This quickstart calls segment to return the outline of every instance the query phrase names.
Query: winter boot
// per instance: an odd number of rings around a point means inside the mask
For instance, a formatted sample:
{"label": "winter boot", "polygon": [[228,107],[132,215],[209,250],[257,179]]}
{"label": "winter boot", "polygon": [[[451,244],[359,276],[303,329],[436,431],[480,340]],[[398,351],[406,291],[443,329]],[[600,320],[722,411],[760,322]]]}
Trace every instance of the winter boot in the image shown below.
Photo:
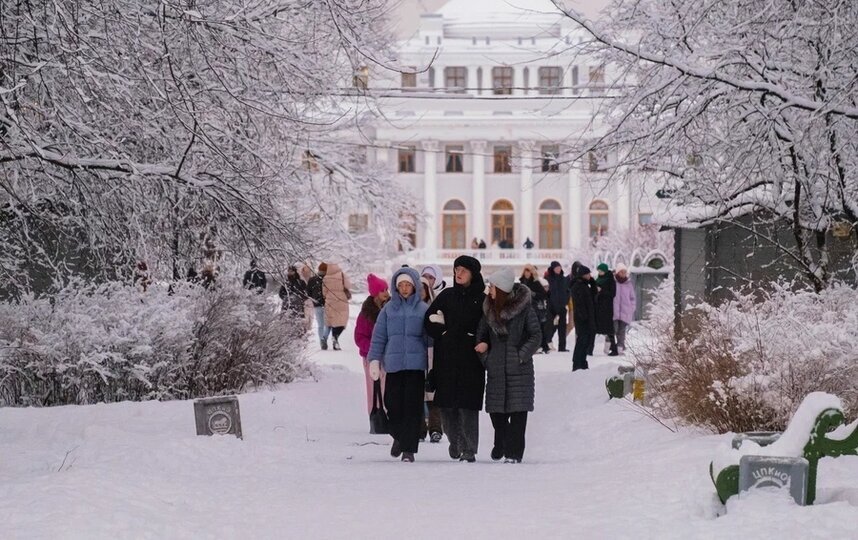
{"label": "winter boot", "polygon": [[520,459],[508,458],[504,460],[504,463],[510,463],[514,464],[521,463],[521,461]]}
{"label": "winter boot", "polygon": [[459,451],[452,443],[449,448],[449,455],[451,459],[456,460],[460,459],[462,455],[460,451]]}
{"label": "winter boot", "polygon": [[341,349],[337,338],[333,338],[333,347],[332,345],[333,350],[338,351],[342,350]]}
{"label": "winter boot", "polygon": [[442,434],[439,432],[435,431],[430,434],[430,442],[433,443],[438,443],[440,442],[442,438]]}
{"label": "winter boot", "polygon": [[402,453],[401,447],[399,441],[394,439],[394,440],[391,447],[390,454],[391,456],[395,458],[399,457]]}
{"label": "winter boot", "polygon": [[326,350],[328,349],[327,340],[325,339],[321,340],[320,339],[321,348],[322,350]]}
{"label": "winter boot", "polygon": [[503,457],[503,449],[496,446],[492,448],[491,455],[491,459],[494,461],[498,461],[502,459]]}
{"label": "winter boot", "polygon": [[403,452],[402,455],[401,460],[404,462],[409,462],[413,463],[415,460],[414,454],[410,452]]}
{"label": "winter boot", "polygon": [[460,462],[464,462],[473,463],[477,460],[476,459],[474,455],[469,453],[467,454],[463,453],[459,459]]}

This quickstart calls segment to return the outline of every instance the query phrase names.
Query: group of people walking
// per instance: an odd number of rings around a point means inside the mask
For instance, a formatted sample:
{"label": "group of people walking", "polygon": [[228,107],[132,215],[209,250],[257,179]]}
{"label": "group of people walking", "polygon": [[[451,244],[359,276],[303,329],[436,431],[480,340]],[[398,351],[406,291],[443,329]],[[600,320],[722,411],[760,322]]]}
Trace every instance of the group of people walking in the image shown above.
{"label": "group of people walking", "polygon": [[587,356],[592,354],[596,333],[605,333],[611,354],[618,354],[634,311],[635,298],[626,267],[618,264],[616,276],[604,264],[597,266],[598,277],[594,279],[588,267],[575,262],[569,279],[565,276],[561,265],[553,261],[544,279],[539,279],[536,268],[528,264],[517,281],[512,268],[502,268],[484,279],[478,259],[462,255],[455,260],[452,286],[446,288],[439,267],[399,268],[388,283],[371,273],[367,279],[369,296],[363,304],[356,325],[355,336],[366,374],[367,411],[372,408],[374,382],[383,382],[384,403],[393,442],[389,453],[407,462],[414,461],[421,435],[428,431],[432,442],[440,441],[442,431],[448,436],[450,458],[466,462],[475,462],[479,443],[479,415],[484,402],[495,432],[490,458],[516,464],[523,460],[528,413],[534,410],[535,384],[533,356],[547,349],[555,330],[561,335],[559,350],[565,350],[566,316],[570,305],[576,336],[573,370],[587,368]]}
{"label": "group of people walking", "polygon": [[[475,463],[479,444],[479,415],[484,403],[495,430],[491,459],[518,463],[524,456],[527,414],[533,411],[535,391],[533,357],[543,341],[542,329],[533,306],[531,288],[516,281],[512,269],[504,268],[489,276],[487,289],[479,260],[469,256],[460,256],[455,260],[452,286],[446,288],[439,268],[431,266],[418,270],[406,267],[398,269],[391,278],[389,292],[385,292],[375,276],[369,275],[370,294],[358,318],[355,339],[366,366],[368,410],[373,381],[384,380],[384,401],[393,442],[390,453],[406,462],[414,461],[422,431],[427,419],[431,442],[440,441],[442,430],[449,440],[449,455],[453,460]],[[428,416],[424,402],[431,397]]]}
{"label": "group of people walking", "polygon": [[311,328],[313,317],[316,321],[320,345],[323,350],[328,350],[328,338],[332,337],[332,350],[341,350],[339,339],[349,321],[349,301],[352,297],[350,280],[338,264],[321,262],[315,272],[307,265],[288,267],[285,283],[279,289],[283,311],[291,314],[297,318],[303,318],[307,329]]}

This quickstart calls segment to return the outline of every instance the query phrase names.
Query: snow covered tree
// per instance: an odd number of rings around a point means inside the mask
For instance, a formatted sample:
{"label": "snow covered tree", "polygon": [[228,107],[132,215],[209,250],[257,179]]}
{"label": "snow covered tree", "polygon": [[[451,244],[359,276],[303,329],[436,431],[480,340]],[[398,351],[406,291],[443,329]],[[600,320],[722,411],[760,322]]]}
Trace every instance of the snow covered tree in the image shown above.
{"label": "snow covered tree", "polygon": [[[849,236],[853,247],[858,240],[858,65],[854,62],[858,43],[858,5],[848,0],[825,2],[794,0],[721,2],[716,0],[615,0],[601,21],[591,22],[573,10],[563,10],[589,33],[588,52],[599,54],[616,75],[614,96],[603,109],[608,130],[589,148],[619,155],[617,175],[646,173],[664,178],[663,196],[670,196],[677,220],[687,223],[730,223],[775,246],[818,292],[832,282],[830,247],[833,231]],[[791,230],[788,243],[774,236],[777,228]],[[754,215],[752,224],[736,218]]]}
{"label": "snow covered tree", "polygon": [[[399,215],[409,207],[390,187],[390,179],[365,165],[365,148],[344,142],[339,132],[358,128],[372,102],[351,84],[354,73],[366,65],[384,66],[389,45],[384,0],[260,0],[256,1],[212,0],[94,2],[28,0],[3,4],[0,25],[0,289],[21,291],[34,273],[59,285],[70,272],[107,277],[143,258],[173,279],[183,276],[186,266],[214,252],[236,256],[255,255],[272,266],[349,246],[348,231],[334,224],[346,201],[357,198],[374,211],[381,232],[395,234]],[[312,154],[325,157],[321,171],[306,159]],[[330,217],[310,231],[313,216]]]}

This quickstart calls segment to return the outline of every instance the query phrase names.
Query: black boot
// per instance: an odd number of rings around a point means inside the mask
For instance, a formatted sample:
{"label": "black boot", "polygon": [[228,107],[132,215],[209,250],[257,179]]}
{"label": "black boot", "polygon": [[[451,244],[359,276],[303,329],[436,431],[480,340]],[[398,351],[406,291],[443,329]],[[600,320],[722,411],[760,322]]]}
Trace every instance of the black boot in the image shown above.
{"label": "black boot", "polygon": [[337,338],[333,338],[333,350],[338,351],[342,350],[341,349]]}

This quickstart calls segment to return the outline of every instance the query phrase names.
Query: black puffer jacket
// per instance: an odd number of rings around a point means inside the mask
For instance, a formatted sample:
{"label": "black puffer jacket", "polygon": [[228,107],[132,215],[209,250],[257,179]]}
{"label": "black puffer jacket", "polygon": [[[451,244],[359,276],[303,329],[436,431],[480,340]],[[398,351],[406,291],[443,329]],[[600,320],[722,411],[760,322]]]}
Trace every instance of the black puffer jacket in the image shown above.
{"label": "black puffer jacket", "polygon": [[529,289],[520,284],[515,284],[499,317],[492,307],[492,303],[488,297],[483,304],[484,317],[480,324],[477,341],[489,343],[489,350],[483,357],[487,372],[486,397],[486,411],[490,413],[507,413],[533,411],[535,390],[534,377],[533,355],[540,346],[542,338],[541,328],[531,304],[531,294]]}
{"label": "black puffer jacket", "polygon": [[[429,335],[434,341],[433,369],[431,373],[431,381],[435,388],[434,404],[439,407],[481,410],[485,385],[485,370],[475,350],[477,330],[481,319],[485,285],[479,270],[479,262],[469,257],[459,257],[466,259],[473,276],[470,286],[466,287],[457,284],[440,292],[427,311],[424,320],[424,325]],[[440,310],[444,315],[445,321],[443,325],[429,321],[429,317]]]}

